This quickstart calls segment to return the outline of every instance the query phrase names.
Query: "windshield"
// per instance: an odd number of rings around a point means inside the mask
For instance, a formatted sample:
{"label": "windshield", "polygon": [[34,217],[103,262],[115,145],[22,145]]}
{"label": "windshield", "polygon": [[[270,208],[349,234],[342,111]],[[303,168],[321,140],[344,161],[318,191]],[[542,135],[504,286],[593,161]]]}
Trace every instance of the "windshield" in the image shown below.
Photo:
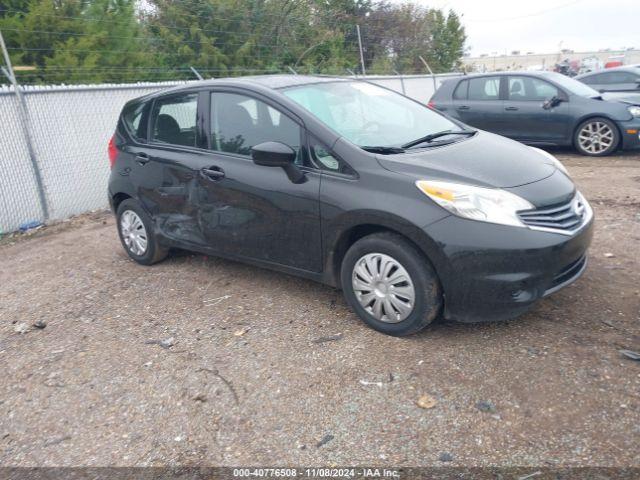
{"label": "windshield", "polygon": [[581,82],[566,76],[558,73],[548,75],[553,81],[566,90],[570,93],[580,96],[587,97],[593,97],[600,96],[600,93],[587,85]]}
{"label": "windshield", "polygon": [[368,83],[356,81],[337,81],[292,87],[281,91],[288,97],[303,107],[332,129],[358,146],[375,146],[398,147],[421,137],[446,130],[457,131],[462,130],[456,124],[427,107],[394,92]]}

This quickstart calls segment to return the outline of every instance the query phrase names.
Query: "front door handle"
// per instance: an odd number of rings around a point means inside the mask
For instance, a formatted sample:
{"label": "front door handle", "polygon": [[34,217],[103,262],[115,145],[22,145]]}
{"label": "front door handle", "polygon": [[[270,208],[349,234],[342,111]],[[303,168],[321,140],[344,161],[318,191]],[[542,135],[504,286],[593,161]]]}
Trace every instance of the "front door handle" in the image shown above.
{"label": "front door handle", "polygon": [[223,170],[218,167],[213,166],[215,167],[205,168],[201,169],[201,174],[205,177],[210,180],[215,180],[213,181],[219,180],[222,178],[224,178],[225,174]]}
{"label": "front door handle", "polygon": [[466,105],[462,105],[462,106],[457,107],[457,110],[462,111],[470,110],[470,107]]}
{"label": "front door handle", "polygon": [[505,110],[508,111],[517,111],[518,109],[518,107],[513,106],[512,106],[505,107]]}
{"label": "front door handle", "polygon": [[144,153],[139,153],[135,155],[135,160],[138,164],[142,166],[146,164],[150,161],[150,159],[148,155]]}

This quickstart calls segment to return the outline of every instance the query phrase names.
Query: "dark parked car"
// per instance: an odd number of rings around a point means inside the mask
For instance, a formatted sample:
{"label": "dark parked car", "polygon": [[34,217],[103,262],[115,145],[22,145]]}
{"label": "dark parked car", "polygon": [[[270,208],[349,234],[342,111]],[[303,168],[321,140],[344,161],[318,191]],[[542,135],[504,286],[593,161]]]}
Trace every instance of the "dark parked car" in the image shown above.
{"label": "dark parked car", "polygon": [[511,138],[532,145],[550,145],[573,146],[582,154],[593,156],[611,155],[617,148],[629,149],[640,148],[640,106],[619,102],[603,100],[599,93],[583,83],[554,72],[502,72],[497,73],[459,77],[445,81],[435,93],[430,102],[431,106],[466,124]]}
{"label": "dark parked car", "polygon": [[575,79],[602,93],[607,92],[611,92],[640,93],[640,67],[618,67],[615,68],[592,72],[576,76]]}
{"label": "dark parked car", "polygon": [[398,93],[361,81],[305,76],[269,76],[238,79],[205,81],[140,98],[126,104],[108,149],[112,169],[108,191],[122,243],[130,258],[146,266],[162,259],[175,247],[248,262],[339,287],[356,313],[370,326],[390,335],[406,335],[420,330],[442,313],[447,318],[470,322],[509,319],[526,311],[535,301],[576,280],[586,268],[586,252],[592,236],[592,210],[553,155],[490,133],[472,129]]}

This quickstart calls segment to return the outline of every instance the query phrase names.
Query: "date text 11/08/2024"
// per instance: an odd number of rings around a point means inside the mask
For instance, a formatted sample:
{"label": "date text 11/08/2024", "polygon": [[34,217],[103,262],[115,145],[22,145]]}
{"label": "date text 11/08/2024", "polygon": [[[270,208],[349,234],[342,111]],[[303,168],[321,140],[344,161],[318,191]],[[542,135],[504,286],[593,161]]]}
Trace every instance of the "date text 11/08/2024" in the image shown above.
{"label": "date text 11/08/2024", "polygon": [[233,470],[233,477],[239,478],[246,477],[264,477],[287,478],[396,478],[400,478],[399,472],[393,469],[379,468],[303,468],[299,469],[295,468],[244,468]]}

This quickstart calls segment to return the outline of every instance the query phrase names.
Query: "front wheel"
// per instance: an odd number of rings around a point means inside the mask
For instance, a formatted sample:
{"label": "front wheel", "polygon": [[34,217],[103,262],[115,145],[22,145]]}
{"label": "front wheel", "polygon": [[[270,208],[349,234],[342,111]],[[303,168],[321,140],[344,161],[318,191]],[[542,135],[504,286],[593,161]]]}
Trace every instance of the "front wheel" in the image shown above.
{"label": "front wheel", "polygon": [[575,146],[579,153],[589,156],[605,156],[610,154],[617,148],[620,138],[617,127],[609,119],[597,117],[587,120],[580,124],[576,130],[574,141]]}
{"label": "front wheel", "polygon": [[344,257],[341,268],[341,282],[346,300],[362,320],[373,328],[383,333],[395,336],[404,336],[420,331],[437,317],[442,307],[442,295],[439,281],[435,272],[423,254],[412,244],[401,236],[390,232],[368,235],[354,243]]}
{"label": "front wheel", "polygon": [[143,208],[134,199],[127,199],[120,204],[117,210],[117,222],[119,237],[124,248],[130,258],[143,265],[151,265],[164,259],[168,253],[168,249],[159,245],[154,233],[152,220]]}

